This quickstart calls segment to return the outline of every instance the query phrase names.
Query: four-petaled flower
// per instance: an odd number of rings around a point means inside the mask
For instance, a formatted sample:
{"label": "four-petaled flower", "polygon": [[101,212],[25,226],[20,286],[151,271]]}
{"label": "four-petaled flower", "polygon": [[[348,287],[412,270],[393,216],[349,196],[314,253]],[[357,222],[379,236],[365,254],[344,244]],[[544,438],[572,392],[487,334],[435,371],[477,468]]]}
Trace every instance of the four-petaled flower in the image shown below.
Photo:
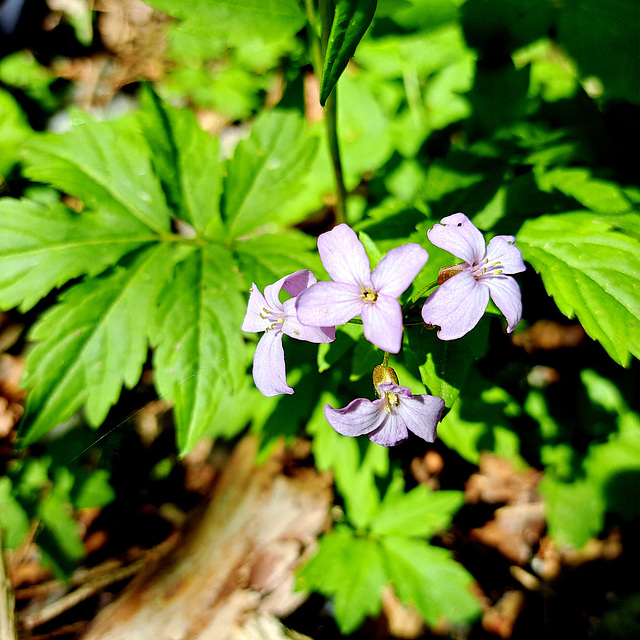
{"label": "four-petaled flower", "polygon": [[520,290],[515,280],[508,275],[524,271],[525,267],[520,250],[514,246],[515,238],[511,236],[495,236],[486,247],[481,233],[463,213],[456,213],[443,219],[428,232],[428,237],[433,244],[462,259],[464,263],[442,269],[438,280],[440,285],[427,299],[422,310],[424,323],[441,326],[437,336],[444,341],[460,338],[475,327],[486,310],[490,297],[508,321],[507,331],[511,332],[521,319],[522,307]]}
{"label": "four-petaled flower", "polygon": [[[301,270],[282,278],[273,284],[265,287],[264,297],[253,283],[247,310],[241,329],[246,332],[265,332],[256,348],[253,364],[253,376],[257,388],[264,396],[273,396],[281,394],[294,394],[293,389],[286,383],[286,371],[282,337],[283,333],[295,339],[316,343],[327,343],[335,340],[335,327],[313,327],[302,325],[298,320],[295,307],[296,296],[318,281],[310,270]],[[282,304],[279,296],[282,288],[293,297]]]}
{"label": "four-petaled flower", "polygon": [[339,433],[346,436],[356,436],[367,434],[372,442],[388,447],[396,445],[407,438],[409,431],[429,442],[435,442],[438,423],[442,416],[445,404],[443,399],[425,394],[412,396],[409,389],[398,385],[398,380],[392,368],[377,366],[374,371],[374,381],[379,398],[373,401],[363,398],[355,399],[343,409],[333,409],[328,403],[324,408],[324,414],[330,425]]}
{"label": "four-petaled flower", "polygon": [[407,289],[429,258],[426,250],[416,244],[408,244],[392,249],[380,261],[372,273],[365,249],[353,230],[344,223],[318,237],[318,250],[324,266],[334,282],[320,282],[310,287],[298,296],[296,305],[300,322],[312,326],[334,326],[344,324],[361,314],[365,338],[384,351],[397,354],[401,347],[403,324],[402,310],[397,298]]}

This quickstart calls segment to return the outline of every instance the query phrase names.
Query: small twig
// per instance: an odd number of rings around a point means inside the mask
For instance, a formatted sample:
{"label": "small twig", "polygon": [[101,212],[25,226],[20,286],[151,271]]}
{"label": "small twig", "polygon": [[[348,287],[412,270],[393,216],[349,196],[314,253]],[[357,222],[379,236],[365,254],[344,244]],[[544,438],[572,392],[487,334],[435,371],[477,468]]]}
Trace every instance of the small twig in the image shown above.
{"label": "small twig", "polygon": [[110,573],[85,584],[55,602],[45,606],[36,613],[18,617],[20,622],[26,630],[30,630],[55,618],[101,590],[108,585],[121,581],[138,573],[147,563],[146,558],[142,558],[125,567],[122,567]]}
{"label": "small twig", "polygon": [[2,531],[0,528],[0,640],[17,640],[17,635],[15,625],[15,602],[11,580],[8,575],[4,561],[3,542]]}

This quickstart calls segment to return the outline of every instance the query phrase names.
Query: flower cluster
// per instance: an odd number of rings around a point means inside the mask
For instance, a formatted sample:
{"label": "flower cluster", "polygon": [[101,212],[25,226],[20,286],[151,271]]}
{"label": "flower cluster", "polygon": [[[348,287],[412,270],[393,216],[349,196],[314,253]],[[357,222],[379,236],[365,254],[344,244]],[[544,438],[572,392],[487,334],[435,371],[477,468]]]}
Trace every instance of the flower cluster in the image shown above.
{"label": "flower cluster", "polygon": [[[393,446],[407,438],[408,430],[432,443],[444,408],[443,399],[423,394],[412,396],[408,388],[400,386],[395,371],[386,365],[388,353],[399,353],[402,343],[403,311],[398,299],[409,287],[429,259],[427,251],[417,244],[407,244],[390,250],[372,271],[365,249],[353,230],[343,223],[318,237],[318,249],[322,262],[333,281],[319,282],[309,270],[301,270],[289,275],[266,287],[263,296],[253,283],[242,330],[249,332],[264,332],[256,349],[253,365],[253,375],[257,388],[266,396],[294,393],[287,383],[282,336],[317,343],[327,343],[335,340],[335,328],[360,316],[365,338],[386,353],[384,364],[374,369],[374,386],[379,397],[373,401],[360,397],[341,409],[334,409],[327,404],[324,410],[327,420],[338,433],[349,436],[367,435],[372,441],[384,446]],[[475,327],[484,313],[490,297],[508,321],[507,331],[511,332],[520,321],[522,310],[520,289],[511,275],[525,270],[521,254],[512,236],[496,236],[486,246],[482,234],[464,214],[457,213],[443,219],[428,232],[429,241],[464,261],[440,270],[436,290],[428,296],[422,309],[422,318],[427,326],[439,326],[438,337],[443,340],[459,339]],[[292,297],[284,302],[279,299],[282,288]]]}

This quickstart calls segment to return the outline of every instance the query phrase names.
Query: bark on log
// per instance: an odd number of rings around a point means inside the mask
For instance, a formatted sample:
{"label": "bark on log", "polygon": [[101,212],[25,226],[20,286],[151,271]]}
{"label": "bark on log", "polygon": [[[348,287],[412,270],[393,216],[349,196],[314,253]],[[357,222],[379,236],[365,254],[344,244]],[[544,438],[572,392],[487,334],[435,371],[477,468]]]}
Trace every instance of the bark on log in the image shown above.
{"label": "bark on log", "polygon": [[331,501],[330,482],[311,469],[296,477],[284,477],[282,449],[259,467],[255,466],[256,441],[248,436],[236,448],[215,490],[213,498],[203,517],[170,556],[135,579],[117,600],[99,613],[82,640],[236,640],[242,636],[242,624],[255,617],[267,614],[283,616],[293,611],[305,599],[302,594],[293,594],[293,570],[303,554],[311,548],[326,522]]}

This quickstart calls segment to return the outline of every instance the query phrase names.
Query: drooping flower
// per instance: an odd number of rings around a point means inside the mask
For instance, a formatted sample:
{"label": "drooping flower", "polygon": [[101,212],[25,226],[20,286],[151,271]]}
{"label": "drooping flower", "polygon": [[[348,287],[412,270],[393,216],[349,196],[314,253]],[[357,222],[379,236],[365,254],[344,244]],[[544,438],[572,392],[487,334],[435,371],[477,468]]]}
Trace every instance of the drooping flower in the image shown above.
{"label": "drooping flower", "polygon": [[298,319],[304,324],[312,326],[334,326],[343,324],[361,314],[365,338],[384,351],[397,354],[401,347],[403,323],[401,307],[397,299],[410,285],[428,259],[428,253],[418,244],[408,244],[392,249],[380,261],[372,273],[365,249],[353,230],[344,223],[318,237],[318,250],[324,266],[334,282],[320,282],[308,288],[297,299]]}
{"label": "drooping flower", "polygon": [[441,269],[438,281],[440,286],[427,298],[422,310],[422,316],[425,323],[439,326],[438,337],[443,340],[452,340],[462,337],[476,326],[488,306],[490,297],[508,321],[507,331],[512,332],[519,322],[522,314],[521,292],[516,281],[508,275],[524,271],[525,267],[520,250],[514,246],[515,238],[511,236],[494,236],[487,246],[481,233],[463,213],[456,213],[443,219],[428,232],[428,237],[433,244],[465,261],[460,264]]}
{"label": "drooping flower", "polygon": [[324,408],[325,417],[331,426],[340,434],[351,437],[366,434],[372,442],[388,447],[396,445],[407,438],[409,431],[429,442],[435,441],[438,424],[445,406],[444,399],[424,394],[412,396],[409,389],[398,384],[397,376],[392,368],[379,366],[374,369],[374,382],[379,399],[373,401],[363,398],[355,399],[344,408],[336,410],[327,404]]}
{"label": "drooping flower", "polygon": [[[253,376],[257,388],[264,396],[273,396],[281,394],[294,394],[293,389],[286,383],[286,370],[282,336],[285,334],[295,339],[316,343],[327,343],[335,340],[335,327],[313,327],[302,325],[298,320],[295,305],[296,296],[318,281],[310,270],[301,270],[282,278],[273,284],[265,287],[263,296],[255,284],[252,284],[247,310],[241,329],[246,332],[265,332],[256,348],[253,363]],[[293,297],[283,302],[279,301],[282,288]]]}

